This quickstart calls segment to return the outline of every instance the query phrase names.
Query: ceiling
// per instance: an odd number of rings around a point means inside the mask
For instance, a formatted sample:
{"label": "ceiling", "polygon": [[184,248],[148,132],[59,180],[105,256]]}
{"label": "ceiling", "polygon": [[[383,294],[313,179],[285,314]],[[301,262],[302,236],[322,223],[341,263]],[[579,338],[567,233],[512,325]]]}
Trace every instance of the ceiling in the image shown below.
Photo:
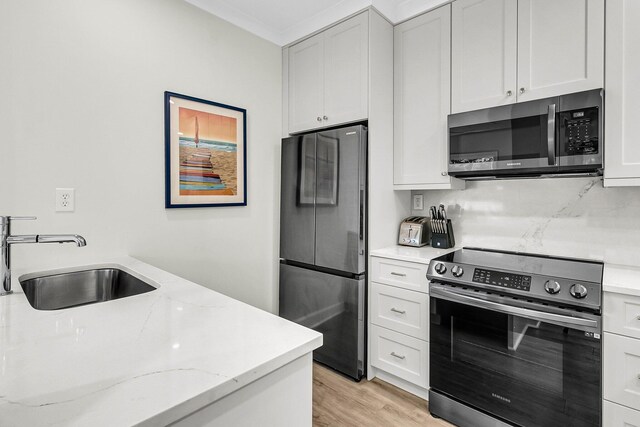
{"label": "ceiling", "polygon": [[452,0],[185,0],[190,3],[263,38],[282,46],[286,45],[367,7],[373,6],[385,16],[394,24],[442,4],[450,2]]}

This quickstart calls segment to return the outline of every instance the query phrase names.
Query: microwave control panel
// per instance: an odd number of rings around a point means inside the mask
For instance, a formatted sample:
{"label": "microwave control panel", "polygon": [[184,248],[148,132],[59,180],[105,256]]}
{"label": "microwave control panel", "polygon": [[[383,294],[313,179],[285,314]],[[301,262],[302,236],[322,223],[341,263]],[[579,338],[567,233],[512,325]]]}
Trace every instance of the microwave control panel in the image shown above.
{"label": "microwave control panel", "polygon": [[569,111],[560,113],[561,126],[560,133],[562,155],[582,155],[597,154],[599,149],[598,133],[598,107],[594,107],[585,109]]}
{"label": "microwave control panel", "polygon": [[530,291],[531,281],[531,276],[522,275],[509,273],[477,268],[475,267],[472,281],[478,283],[499,286],[519,290]]}

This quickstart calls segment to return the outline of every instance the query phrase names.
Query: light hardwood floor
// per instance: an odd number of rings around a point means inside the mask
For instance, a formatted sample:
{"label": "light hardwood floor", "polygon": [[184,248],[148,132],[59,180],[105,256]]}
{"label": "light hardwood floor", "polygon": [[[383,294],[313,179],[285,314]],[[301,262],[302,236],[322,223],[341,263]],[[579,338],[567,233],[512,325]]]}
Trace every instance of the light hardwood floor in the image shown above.
{"label": "light hardwood floor", "polygon": [[331,426],[360,427],[366,426],[437,427],[453,427],[450,423],[431,417],[428,411],[428,402],[378,379],[371,381],[363,379],[359,384],[321,365],[314,363],[313,388],[313,427]]}

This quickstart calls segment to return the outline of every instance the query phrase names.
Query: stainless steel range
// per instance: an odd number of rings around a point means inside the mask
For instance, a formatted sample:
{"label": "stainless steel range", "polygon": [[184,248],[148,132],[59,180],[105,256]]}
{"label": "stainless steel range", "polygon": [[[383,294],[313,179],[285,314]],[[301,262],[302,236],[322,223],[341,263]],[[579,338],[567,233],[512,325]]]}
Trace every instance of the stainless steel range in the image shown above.
{"label": "stainless steel range", "polygon": [[603,264],[598,262],[473,248],[465,248],[432,260],[427,273],[430,284],[430,410],[433,415],[446,419],[459,426],[601,426],[601,303]]}

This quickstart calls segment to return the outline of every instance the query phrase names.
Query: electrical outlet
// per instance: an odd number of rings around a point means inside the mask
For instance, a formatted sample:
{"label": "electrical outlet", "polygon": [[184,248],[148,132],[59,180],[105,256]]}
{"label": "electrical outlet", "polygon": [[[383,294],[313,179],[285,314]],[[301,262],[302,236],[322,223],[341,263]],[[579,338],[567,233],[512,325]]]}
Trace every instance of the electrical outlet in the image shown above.
{"label": "electrical outlet", "polygon": [[423,195],[421,194],[417,194],[413,195],[413,210],[423,210],[424,208],[424,204]]}
{"label": "electrical outlet", "polygon": [[56,188],[56,212],[73,212],[75,208],[75,190],[72,188]]}

